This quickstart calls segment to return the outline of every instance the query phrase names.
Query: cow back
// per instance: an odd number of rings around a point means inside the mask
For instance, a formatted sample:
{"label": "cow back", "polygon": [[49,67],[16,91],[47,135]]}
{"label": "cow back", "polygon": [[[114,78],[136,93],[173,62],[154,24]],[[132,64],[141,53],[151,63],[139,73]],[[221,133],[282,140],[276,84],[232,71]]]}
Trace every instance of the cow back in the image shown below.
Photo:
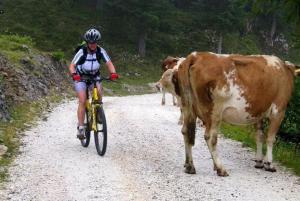
{"label": "cow back", "polygon": [[290,69],[278,58],[274,56],[259,55],[255,56],[233,55],[222,55],[204,52],[190,54],[187,58],[180,66],[178,72],[178,80],[180,88],[180,94],[184,97],[182,101],[189,105],[201,117],[209,116],[215,104],[225,105],[227,100],[243,98],[247,105],[246,110],[253,116],[260,116],[270,108],[272,104],[276,104],[280,108],[284,110],[292,93],[294,77]]}

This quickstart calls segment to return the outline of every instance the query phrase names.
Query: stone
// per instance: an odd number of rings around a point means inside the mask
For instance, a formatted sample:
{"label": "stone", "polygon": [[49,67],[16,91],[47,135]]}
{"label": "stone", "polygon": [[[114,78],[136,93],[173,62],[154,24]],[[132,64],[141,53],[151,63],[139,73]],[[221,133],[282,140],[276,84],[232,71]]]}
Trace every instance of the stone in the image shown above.
{"label": "stone", "polygon": [[8,148],[4,145],[0,145],[0,157],[1,157],[7,152]]}

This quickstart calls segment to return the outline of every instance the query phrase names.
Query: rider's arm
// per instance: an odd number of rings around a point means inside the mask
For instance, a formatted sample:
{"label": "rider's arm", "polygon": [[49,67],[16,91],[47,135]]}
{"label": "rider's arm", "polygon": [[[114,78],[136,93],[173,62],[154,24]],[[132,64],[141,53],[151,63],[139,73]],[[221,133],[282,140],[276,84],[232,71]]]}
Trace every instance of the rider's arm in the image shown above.
{"label": "rider's arm", "polygon": [[70,74],[72,74],[76,73],[75,66],[77,66],[73,63],[72,62],[69,66],[69,70]]}
{"label": "rider's arm", "polygon": [[76,54],[73,59],[70,65],[69,66],[69,72],[72,74],[76,73],[76,65],[82,56],[83,55],[83,51],[81,48]]}
{"label": "rider's arm", "polygon": [[116,72],[115,68],[113,64],[110,60],[106,62],[106,66],[107,66],[109,72],[112,73],[116,73]]}

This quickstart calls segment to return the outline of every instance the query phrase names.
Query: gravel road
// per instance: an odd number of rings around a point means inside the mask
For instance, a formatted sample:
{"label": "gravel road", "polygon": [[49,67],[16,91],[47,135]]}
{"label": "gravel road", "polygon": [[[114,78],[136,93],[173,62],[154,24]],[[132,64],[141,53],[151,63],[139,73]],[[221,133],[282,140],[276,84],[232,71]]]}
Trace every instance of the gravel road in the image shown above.
{"label": "gravel road", "polygon": [[218,177],[213,170],[213,164],[203,137],[203,128],[197,128],[196,143],[193,149],[194,161],[197,173],[196,175],[185,174],[183,166],[185,158],[183,138],[180,132],[181,128],[177,123],[179,116],[179,109],[171,105],[171,96],[167,96],[167,106],[160,106],[161,94],[144,95],[123,97],[105,97],[104,101],[108,124],[108,148],[105,156],[101,157],[97,155],[93,140],[88,148],[82,148],[76,137],[76,118],[75,114],[77,101],[68,101],[54,108],[52,112],[47,115],[47,120],[39,122],[37,126],[25,132],[21,154],[17,157],[9,171],[10,175],[8,182],[3,184],[0,191],[0,200],[67,201],[97,201],[101,200],[112,201],[182,200],[229,201],[241,200],[246,201],[300,201],[300,179],[276,163],[277,173],[272,173],[254,168],[254,152],[247,148],[242,147],[241,143],[226,139],[219,139],[218,149],[222,160],[229,173],[229,177]]}

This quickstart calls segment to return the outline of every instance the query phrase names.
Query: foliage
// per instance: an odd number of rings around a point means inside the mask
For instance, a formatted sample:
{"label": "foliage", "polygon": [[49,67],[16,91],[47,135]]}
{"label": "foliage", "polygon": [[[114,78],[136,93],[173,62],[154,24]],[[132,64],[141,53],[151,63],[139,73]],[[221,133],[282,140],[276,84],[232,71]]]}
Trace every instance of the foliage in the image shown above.
{"label": "foliage", "polygon": [[[285,118],[281,126],[280,131],[282,137],[289,140],[293,140],[294,137],[294,142],[297,138],[299,144],[300,142],[300,101],[299,103],[300,97],[300,78],[298,78],[297,77],[295,86],[296,86],[293,97],[292,98],[289,103],[288,108],[286,112]],[[289,136],[284,136],[286,135],[291,135]]]}
{"label": "foliage", "polygon": [[26,55],[31,51],[33,51],[32,47],[34,46],[34,42],[33,41],[30,37],[26,36],[12,35],[0,35],[0,51],[6,55],[9,59],[15,63],[19,63],[20,59],[24,57]]}
{"label": "foliage", "polygon": [[55,51],[57,52],[53,52],[52,55],[53,59],[57,61],[60,61],[65,60],[65,53],[61,51]]}
{"label": "foliage", "polygon": [[237,34],[228,34],[225,36],[224,43],[224,48],[225,52],[230,53],[249,54],[259,54],[262,52],[261,51],[258,44],[257,43],[257,39],[255,35],[240,36],[240,35],[236,33]]}

